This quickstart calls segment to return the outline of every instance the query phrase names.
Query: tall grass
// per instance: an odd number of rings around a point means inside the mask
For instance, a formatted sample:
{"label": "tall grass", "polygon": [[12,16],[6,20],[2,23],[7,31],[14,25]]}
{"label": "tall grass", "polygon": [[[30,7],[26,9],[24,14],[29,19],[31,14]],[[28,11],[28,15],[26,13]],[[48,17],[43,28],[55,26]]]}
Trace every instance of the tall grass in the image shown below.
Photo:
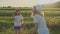
{"label": "tall grass", "polygon": [[[13,28],[14,22],[14,18],[13,20],[14,17],[12,15],[15,10],[0,10],[0,34],[14,34],[14,26]],[[50,10],[52,11],[44,11],[45,15],[45,17],[47,24],[48,29],[49,27],[50,34],[60,34],[60,11],[54,11]],[[34,24],[32,23],[30,23],[22,27],[21,32],[23,34],[31,34],[31,33],[34,28]],[[28,23],[29,22],[34,20],[30,17],[31,15],[32,10],[22,10],[22,14],[24,18],[24,23]]]}

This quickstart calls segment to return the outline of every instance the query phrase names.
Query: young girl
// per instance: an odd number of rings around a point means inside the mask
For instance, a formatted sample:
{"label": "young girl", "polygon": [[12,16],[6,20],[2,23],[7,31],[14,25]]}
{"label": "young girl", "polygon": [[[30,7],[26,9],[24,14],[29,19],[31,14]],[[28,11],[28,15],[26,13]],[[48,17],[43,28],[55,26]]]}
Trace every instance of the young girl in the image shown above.
{"label": "young girl", "polygon": [[36,5],[35,7],[34,5],[34,10],[32,14],[34,17],[34,21],[35,27],[33,32],[32,33],[32,34],[36,34],[37,28],[38,30],[38,34],[49,34],[49,31],[46,25],[46,22],[44,18],[44,13],[42,13],[42,7],[40,5]]}
{"label": "young girl", "polygon": [[21,14],[21,10],[17,9],[14,14],[14,26],[15,34],[20,34],[20,30],[22,25],[22,20],[23,18]]}

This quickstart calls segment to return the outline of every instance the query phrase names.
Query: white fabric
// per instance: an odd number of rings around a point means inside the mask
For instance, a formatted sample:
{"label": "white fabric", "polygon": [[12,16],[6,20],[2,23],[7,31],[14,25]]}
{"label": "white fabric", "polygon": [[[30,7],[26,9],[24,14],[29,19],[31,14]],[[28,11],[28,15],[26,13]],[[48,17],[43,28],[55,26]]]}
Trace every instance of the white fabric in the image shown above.
{"label": "white fabric", "polygon": [[36,14],[35,13],[34,19],[34,23],[36,23],[34,24],[39,23],[38,26],[38,34],[49,34],[49,31],[46,25],[46,23],[44,17],[40,15]]}
{"label": "white fabric", "polygon": [[36,5],[35,4],[34,9],[38,11],[42,11],[43,10],[41,5]]}
{"label": "white fabric", "polygon": [[21,20],[24,18],[22,16],[18,16],[18,15],[14,17],[14,26],[21,26],[22,24]]}

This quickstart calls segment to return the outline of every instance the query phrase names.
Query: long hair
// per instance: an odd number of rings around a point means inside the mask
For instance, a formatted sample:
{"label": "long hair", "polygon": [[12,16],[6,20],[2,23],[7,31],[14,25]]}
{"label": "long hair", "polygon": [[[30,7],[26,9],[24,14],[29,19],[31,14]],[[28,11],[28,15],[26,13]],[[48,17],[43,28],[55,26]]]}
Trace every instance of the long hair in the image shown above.
{"label": "long hair", "polygon": [[34,9],[32,13],[31,17],[34,17],[35,14],[40,14],[38,15],[44,16],[44,13],[41,11],[43,10],[41,5],[35,5],[33,9]]}
{"label": "long hair", "polygon": [[44,13],[41,11],[33,10],[33,11],[31,15],[32,18],[34,18],[34,15],[37,14],[38,14],[44,17]]}

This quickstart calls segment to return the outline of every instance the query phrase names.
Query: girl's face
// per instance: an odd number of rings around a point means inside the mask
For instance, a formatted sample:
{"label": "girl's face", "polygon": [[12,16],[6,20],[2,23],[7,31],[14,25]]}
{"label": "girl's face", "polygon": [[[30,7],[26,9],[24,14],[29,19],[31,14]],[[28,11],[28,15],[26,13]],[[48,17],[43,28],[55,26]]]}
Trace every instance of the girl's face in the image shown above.
{"label": "girl's face", "polygon": [[32,16],[34,16],[36,13],[34,9],[32,12]]}
{"label": "girl's face", "polygon": [[17,14],[20,14],[20,11],[17,11]]}
{"label": "girl's face", "polygon": [[20,9],[19,11],[18,9],[15,13],[16,15],[20,15],[21,13]]}

